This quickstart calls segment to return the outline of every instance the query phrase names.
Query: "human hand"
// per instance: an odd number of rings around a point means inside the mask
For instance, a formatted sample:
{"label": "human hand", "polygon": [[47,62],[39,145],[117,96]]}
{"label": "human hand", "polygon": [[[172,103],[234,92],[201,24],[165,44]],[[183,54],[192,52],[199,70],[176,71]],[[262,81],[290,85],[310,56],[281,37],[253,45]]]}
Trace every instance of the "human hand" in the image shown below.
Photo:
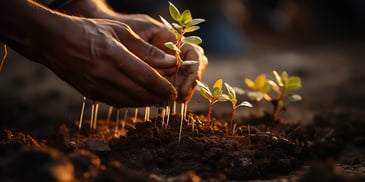
{"label": "human hand", "polygon": [[[164,105],[176,98],[176,91],[172,84],[160,74],[170,74],[170,69],[175,63],[175,58],[152,46],[144,41],[137,35],[126,25],[119,22],[101,19],[70,18],[66,18],[66,21],[59,24],[66,28],[62,29],[55,27],[47,37],[40,37],[35,46],[37,54],[34,58],[51,69],[61,78],[81,92],[85,97],[99,101],[118,107],[134,107],[152,105]],[[164,62],[156,66],[160,73],[147,64],[157,62]],[[145,61],[139,59],[143,57]]]}
{"label": "human hand", "polygon": [[[105,3],[93,0],[79,0],[65,8],[66,13],[77,15],[82,15],[88,17],[95,17],[116,20],[125,23],[131,27],[133,31],[137,33],[142,39],[164,51],[173,55],[175,53],[163,45],[167,42],[170,41],[174,42],[175,36],[160,22],[147,15],[139,14],[133,14],[129,15],[117,13],[108,8]],[[190,65],[184,65],[180,68],[177,79],[175,78],[176,74],[168,74],[164,73],[164,76],[172,82],[176,79],[175,86],[178,91],[178,101],[182,102],[186,102],[190,101],[196,87],[196,80],[201,80],[208,64],[208,61],[202,48],[198,46],[186,44],[182,49],[181,55],[183,60],[194,60],[198,62],[198,64]],[[146,61],[143,57],[139,57],[153,67],[157,68],[164,64],[163,60],[151,62],[152,61]],[[170,69],[176,69],[176,65],[171,65]]]}

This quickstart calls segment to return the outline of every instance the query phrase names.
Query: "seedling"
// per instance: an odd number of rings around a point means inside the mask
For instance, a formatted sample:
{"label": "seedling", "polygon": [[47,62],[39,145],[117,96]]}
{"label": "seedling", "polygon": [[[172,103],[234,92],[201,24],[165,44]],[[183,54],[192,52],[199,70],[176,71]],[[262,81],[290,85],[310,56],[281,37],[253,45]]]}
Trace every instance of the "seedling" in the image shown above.
{"label": "seedling", "polygon": [[270,102],[272,100],[268,93],[270,92],[271,87],[269,83],[269,80],[267,79],[265,74],[260,74],[260,75],[256,77],[254,81],[248,78],[244,79],[245,83],[249,90],[247,91],[247,95],[251,101],[253,101],[254,104],[256,109],[257,114],[261,113],[260,112],[260,108],[261,108],[259,103],[264,99],[265,101]]}
{"label": "seedling", "polygon": [[271,80],[269,80],[269,84],[271,85],[273,91],[277,93],[278,97],[277,98],[272,100],[271,103],[273,104],[274,108],[272,114],[273,118],[276,119],[279,112],[283,110],[284,110],[286,105],[292,102],[297,102],[303,99],[300,95],[293,93],[293,91],[300,89],[302,85],[301,86],[301,81],[300,77],[296,76],[293,76],[289,77],[287,72],[285,71],[282,72],[280,76],[277,72],[278,71],[273,71],[274,76],[276,80],[276,82]]}
{"label": "seedling", "polygon": [[[224,94],[221,96],[223,97],[227,100],[229,100],[232,104],[232,108],[231,119],[229,129],[233,134],[233,125],[235,112],[238,108],[242,106],[249,107],[253,107],[251,103],[246,101],[244,101],[237,105],[237,102],[236,93],[233,87],[231,87],[228,83],[224,82],[225,86],[228,91],[228,95]],[[227,132],[228,134],[228,131]]]}
{"label": "seedling", "polygon": [[221,79],[219,79],[214,83],[213,88],[213,92],[210,91],[209,87],[206,83],[196,80],[200,89],[199,89],[202,96],[208,100],[209,104],[208,112],[207,117],[207,122],[211,127],[211,117],[213,106],[215,103],[219,102],[223,102],[228,101],[227,96],[224,95],[222,89],[223,84],[223,80]]}
{"label": "seedling", "polygon": [[3,44],[3,52],[4,50],[3,54],[0,64],[0,73],[2,69],[6,58],[8,53],[7,52],[7,48],[6,44]]}

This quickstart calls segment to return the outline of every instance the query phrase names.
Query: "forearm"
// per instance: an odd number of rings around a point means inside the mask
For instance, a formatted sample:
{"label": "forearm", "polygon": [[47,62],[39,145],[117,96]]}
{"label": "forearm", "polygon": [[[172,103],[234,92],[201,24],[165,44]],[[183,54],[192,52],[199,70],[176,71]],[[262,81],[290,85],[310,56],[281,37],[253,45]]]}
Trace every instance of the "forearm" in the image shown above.
{"label": "forearm", "polygon": [[62,27],[62,25],[55,25],[63,22],[58,20],[62,16],[55,12],[47,9],[41,6],[35,2],[27,0],[2,0],[0,3],[0,25],[1,29],[0,34],[0,41],[8,45],[16,51],[25,56],[33,60],[39,61],[41,59],[33,59],[38,56],[36,50],[36,44],[43,39],[48,37],[44,35],[49,35],[51,30],[57,26]]}

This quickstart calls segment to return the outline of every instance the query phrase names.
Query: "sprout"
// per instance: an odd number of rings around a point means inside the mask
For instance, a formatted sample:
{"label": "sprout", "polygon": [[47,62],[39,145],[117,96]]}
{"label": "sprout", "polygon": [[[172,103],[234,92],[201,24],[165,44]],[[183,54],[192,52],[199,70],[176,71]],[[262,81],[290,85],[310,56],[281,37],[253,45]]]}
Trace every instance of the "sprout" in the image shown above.
{"label": "sprout", "polygon": [[258,102],[264,99],[268,101],[272,100],[268,94],[268,93],[270,90],[270,85],[268,79],[267,79],[265,74],[260,74],[260,75],[256,77],[255,81],[251,81],[253,80],[247,78],[244,80],[246,85],[246,86],[251,90],[247,92],[247,96],[252,100],[256,102]]}
{"label": "sprout", "polygon": [[222,88],[223,84],[223,80],[221,79],[219,79],[214,83],[213,88],[213,92],[211,92],[207,84],[203,82],[196,80],[200,89],[200,92],[203,97],[207,99],[209,103],[208,114],[208,119],[207,123],[211,126],[211,116],[213,105],[218,102],[222,102],[229,101],[228,96],[224,94],[223,93]]}
{"label": "sprout", "polygon": [[278,95],[277,99],[272,100],[271,102],[274,106],[274,107],[272,115],[276,120],[278,112],[284,109],[287,104],[285,99],[286,99],[290,102],[297,102],[302,100],[302,97],[299,95],[292,92],[298,90],[301,88],[301,78],[297,76],[293,76],[289,77],[287,72],[285,71],[284,70],[280,76],[277,72],[278,71],[273,71],[273,73],[275,77],[276,82],[271,80],[269,80],[269,84],[271,85],[273,91]]}
{"label": "sprout", "polygon": [[232,103],[232,111],[230,125],[229,129],[233,134],[233,124],[235,111],[240,107],[242,106],[249,107],[253,107],[252,104],[246,101],[244,101],[237,105],[237,101],[235,89],[229,85],[229,84],[225,82],[225,86],[228,91],[228,95],[223,94],[223,97],[228,100]]}

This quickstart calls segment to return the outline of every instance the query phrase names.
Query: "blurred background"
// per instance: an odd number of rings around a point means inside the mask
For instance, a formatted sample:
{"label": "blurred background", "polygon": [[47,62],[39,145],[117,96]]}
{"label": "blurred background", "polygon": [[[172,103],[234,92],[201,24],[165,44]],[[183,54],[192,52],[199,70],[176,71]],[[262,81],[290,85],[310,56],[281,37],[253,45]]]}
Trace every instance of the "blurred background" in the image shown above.
{"label": "blurred background", "polygon": [[[365,21],[365,0],[359,0],[243,0],[222,0],[172,1],[181,10],[190,9],[194,18],[203,18],[207,20],[200,25],[201,29],[193,33],[203,39],[203,46],[209,59],[209,66],[203,80],[210,85],[217,79],[222,78],[233,86],[244,87],[244,78],[253,78],[262,73],[266,73],[272,79],[272,70],[288,71],[289,75],[296,75],[303,78],[303,87],[300,92],[304,99],[301,103],[292,106],[289,111],[288,120],[307,123],[311,121],[314,115],[321,112],[344,112],[352,114],[357,117],[364,117],[365,85],[364,61],[365,57],[364,31]],[[0,128],[27,129],[34,134],[40,131],[42,135],[54,133],[60,123],[78,120],[83,96],[43,66],[30,61],[10,49],[0,76]],[[169,19],[167,0],[107,0],[111,7],[117,11],[124,13],[138,13],[147,14],[159,20],[159,15]],[[201,98],[200,94],[196,94],[190,104],[190,110],[204,112],[207,107],[207,102]],[[214,112],[216,117],[230,109],[229,105],[217,104]],[[102,106],[100,110],[105,111],[108,106]],[[43,128],[52,128],[47,131]],[[239,112],[237,116],[245,113]]]}

